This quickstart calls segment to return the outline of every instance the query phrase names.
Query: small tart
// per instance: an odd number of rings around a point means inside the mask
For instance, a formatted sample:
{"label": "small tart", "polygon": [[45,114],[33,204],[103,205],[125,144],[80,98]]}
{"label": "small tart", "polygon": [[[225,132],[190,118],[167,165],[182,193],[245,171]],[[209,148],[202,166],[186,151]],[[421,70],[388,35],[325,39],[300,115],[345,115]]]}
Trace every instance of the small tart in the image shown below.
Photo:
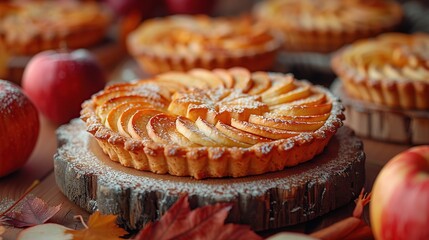
{"label": "small tart", "polygon": [[398,3],[388,0],[371,1],[353,0],[331,0],[327,1],[305,0],[269,0],[262,1],[254,7],[254,14],[256,18],[284,34],[284,47],[287,51],[314,52],[331,52],[341,47],[358,39],[375,36],[383,32],[390,31],[399,25],[403,18],[403,11]]}
{"label": "small tart", "polygon": [[388,33],[372,39],[361,40],[343,49],[336,54],[333,59],[332,64],[333,69],[343,82],[347,93],[351,96],[365,101],[395,108],[410,109],[429,110],[429,104],[429,35],[421,33],[412,34]]}
{"label": "small tart", "polygon": [[140,27],[129,35],[127,43],[129,51],[146,72],[154,74],[173,70],[184,71],[196,68],[212,69],[217,68],[229,68],[239,66],[247,68],[253,71],[270,69],[274,62],[276,50],[281,46],[281,40],[271,30],[245,16],[232,18],[213,18],[203,15],[176,15],[167,17],[148,20],[142,23]]}
{"label": "small tart", "polygon": [[[149,79],[123,84],[109,86],[84,103],[80,118],[87,123],[87,129],[95,138],[103,150],[113,161],[119,161],[122,165],[159,174],[168,174],[180,176],[191,176],[197,179],[212,177],[239,177],[281,170],[288,166],[293,166],[311,159],[323,150],[342,123],[344,117],[341,102],[324,88],[312,85],[308,82],[297,80],[291,75],[261,72],[252,73],[243,68],[213,70],[195,69],[185,72],[168,72]],[[222,79],[214,84],[209,79]],[[171,95],[165,94],[166,89]]]}
{"label": "small tart", "polygon": [[97,43],[104,38],[112,16],[106,9],[96,2],[62,1],[15,1],[8,3],[0,3],[0,40],[7,48],[12,53],[18,55],[30,55],[44,50],[59,48],[63,46],[71,49],[75,48],[88,47]]}

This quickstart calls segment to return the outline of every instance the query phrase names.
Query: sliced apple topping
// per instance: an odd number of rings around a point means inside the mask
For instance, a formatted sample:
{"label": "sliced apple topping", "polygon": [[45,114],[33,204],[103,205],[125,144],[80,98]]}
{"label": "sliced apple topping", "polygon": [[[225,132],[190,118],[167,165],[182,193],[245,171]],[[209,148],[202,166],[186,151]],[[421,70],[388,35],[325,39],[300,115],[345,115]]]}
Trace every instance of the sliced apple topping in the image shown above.
{"label": "sliced apple topping", "polygon": [[231,74],[234,80],[234,84],[233,88],[241,90],[243,93],[247,93],[252,87],[253,86],[253,82],[251,79],[251,73],[247,70],[243,68],[241,68],[235,67],[237,68],[233,68],[229,69],[229,73]]}
{"label": "sliced apple topping", "polygon": [[189,74],[205,82],[212,88],[224,87],[225,85],[222,79],[211,71],[204,69],[203,69],[197,68],[199,69],[194,69],[189,71]]}
{"label": "sliced apple topping", "polygon": [[252,81],[254,82],[253,86],[248,93],[249,94],[254,95],[259,94],[264,91],[271,87],[271,81],[268,74],[265,72],[256,72],[252,74]]}
{"label": "sliced apple topping", "polygon": [[287,120],[256,115],[250,115],[249,120],[250,123],[252,123],[260,125],[279,129],[299,132],[304,131],[314,131],[320,128],[324,123],[324,121],[311,121],[309,122],[293,120]]}
{"label": "sliced apple topping", "polygon": [[185,116],[194,121],[201,118],[213,124],[220,120],[226,123],[229,123],[231,118],[246,120],[250,114],[263,114],[269,110],[267,105],[262,102],[260,96],[254,96],[241,93],[239,90],[232,90],[224,88],[218,88],[207,90],[199,89],[191,89],[173,95],[173,100],[169,105],[168,110],[173,113],[178,115]]}
{"label": "sliced apple topping", "polygon": [[167,72],[169,73],[164,73],[157,76],[156,79],[158,79],[162,81],[175,82],[181,84],[186,84],[186,86],[191,87],[201,88],[205,89],[209,87],[210,86],[207,82],[203,81],[200,79],[185,73],[179,72]]}
{"label": "sliced apple topping", "polygon": [[129,96],[120,96],[110,99],[102,105],[98,107],[97,106],[96,113],[100,118],[102,122],[103,123],[104,123],[108,113],[115,107],[121,104],[129,104],[135,102],[144,102],[148,104],[148,106],[152,104],[148,103],[147,99],[141,96],[131,95]]}
{"label": "sliced apple topping", "polygon": [[229,137],[218,130],[215,126],[200,118],[199,117],[195,123],[198,128],[202,132],[211,139],[223,146],[234,147],[234,146],[239,147],[249,147],[250,145],[246,143],[238,141],[234,139]]}
{"label": "sliced apple topping", "polygon": [[310,122],[325,121],[329,118],[330,114],[330,112],[324,114],[314,115],[309,115],[305,116],[305,115],[300,116],[290,115],[285,115],[280,113],[272,112],[268,112],[264,114],[264,116],[272,118],[276,118],[284,120],[291,120],[305,122]]}
{"label": "sliced apple topping", "polygon": [[150,119],[154,116],[163,112],[160,111],[155,109],[141,109],[134,113],[127,123],[127,128],[128,132],[132,138],[138,139],[146,141],[150,140],[150,136],[148,134],[146,127]]}
{"label": "sliced apple topping", "polygon": [[275,113],[283,115],[299,116],[303,116],[318,115],[325,114],[330,112],[332,108],[332,104],[328,102],[329,103],[325,103],[314,105],[299,105],[285,106],[277,108],[272,109],[272,112]]}
{"label": "sliced apple topping", "polygon": [[[145,102],[141,101],[142,102],[125,102],[118,105],[112,108],[108,113],[105,120],[105,125],[111,129],[116,132],[119,132],[119,124],[122,113],[124,113],[128,108],[135,107],[139,109],[143,108],[144,107],[151,107],[151,105]],[[128,136],[127,134],[124,136]]]}
{"label": "sliced apple topping", "polygon": [[198,128],[194,122],[184,117],[179,116],[176,121],[176,127],[178,131],[192,142],[203,145],[204,146],[220,146],[220,144],[214,141],[206,135]]}
{"label": "sliced apple topping", "polygon": [[233,68],[228,70],[218,69],[211,71],[203,69],[194,69],[186,73],[174,72],[159,75],[154,79],[145,80],[106,87],[111,93],[101,93],[93,97],[93,101],[101,105],[96,105],[96,114],[108,128],[124,136],[145,141],[151,141],[162,144],[173,144],[181,146],[234,147],[248,147],[261,142],[268,142],[274,139],[286,139],[307,132],[312,132],[322,128],[330,116],[333,105],[323,89],[316,87],[305,81],[296,81],[292,75],[272,74],[261,72],[252,73],[242,68]]}
{"label": "sliced apple topping", "polygon": [[289,92],[275,97],[269,98],[264,100],[265,103],[270,106],[290,102],[308,97],[311,93],[310,87],[309,85],[305,85],[300,87],[299,87]]}
{"label": "sliced apple topping", "polygon": [[228,88],[233,88],[234,84],[234,80],[232,76],[231,76],[227,70],[223,69],[214,69],[212,72],[218,76],[223,82],[225,87]]}
{"label": "sliced apple topping", "polygon": [[252,123],[246,121],[242,121],[235,119],[231,119],[231,126],[232,126],[246,132],[265,137],[273,139],[282,139],[289,138],[295,136],[299,134],[299,132],[290,131],[273,128]]}
{"label": "sliced apple topping", "polygon": [[273,75],[272,77],[273,81],[271,87],[269,88],[261,94],[262,100],[263,100],[278,96],[284,93],[286,93],[294,89],[295,87],[294,83],[294,79],[292,75],[286,75],[281,77],[277,75]]}
{"label": "sliced apple topping", "polygon": [[161,113],[154,116],[149,120],[146,126],[148,136],[155,142],[162,144],[169,145],[173,144],[181,146],[198,146],[189,140],[176,129],[176,121],[177,117],[170,115]]}
{"label": "sliced apple topping", "polygon": [[121,113],[117,123],[117,128],[119,133],[124,136],[130,136],[129,132],[128,131],[128,123],[133,115],[138,111],[142,110],[143,109],[142,106],[135,106],[131,105]]}
{"label": "sliced apple topping", "polygon": [[224,123],[220,121],[218,121],[215,127],[221,132],[227,136],[238,141],[253,145],[262,142],[272,141],[270,139],[255,135],[238,129]]}

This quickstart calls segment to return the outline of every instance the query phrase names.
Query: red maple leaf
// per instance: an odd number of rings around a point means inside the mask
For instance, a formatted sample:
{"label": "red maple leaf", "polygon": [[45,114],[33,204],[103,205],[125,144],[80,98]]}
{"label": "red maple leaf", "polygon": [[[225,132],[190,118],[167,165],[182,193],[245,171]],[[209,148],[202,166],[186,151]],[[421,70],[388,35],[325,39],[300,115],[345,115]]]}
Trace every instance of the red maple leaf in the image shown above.
{"label": "red maple leaf", "polygon": [[48,220],[54,216],[61,208],[61,204],[57,206],[53,207],[49,206],[40,198],[35,197],[33,198],[26,198],[23,200],[21,209],[17,211],[12,211],[5,214],[5,219],[7,223],[15,227],[27,227],[45,223]]}
{"label": "red maple leaf", "polygon": [[139,233],[136,237],[137,240],[149,240],[153,239],[160,240],[199,239],[215,239],[219,240],[228,239],[241,239],[258,240],[263,239],[253,232],[248,226],[224,223],[232,204],[218,203],[214,205],[201,207],[191,211],[188,201],[188,197],[185,195],[180,198],[165,214],[158,222],[150,223],[143,229]]}

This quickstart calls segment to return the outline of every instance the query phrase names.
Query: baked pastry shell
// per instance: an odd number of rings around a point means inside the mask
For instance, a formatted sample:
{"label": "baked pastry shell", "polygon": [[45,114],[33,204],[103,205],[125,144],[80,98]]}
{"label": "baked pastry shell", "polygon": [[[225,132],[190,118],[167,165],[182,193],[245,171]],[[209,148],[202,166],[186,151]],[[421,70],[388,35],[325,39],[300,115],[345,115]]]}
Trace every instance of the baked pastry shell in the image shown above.
{"label": "baked pastry shell", "polygon": [[429,82],[406,80],[399,81],[392,79],[375,79],[363,77],[357,73],[357,71],[350,66],[344,64],[341,56],[341,52],[346,50],[344,49],[335,54],[332,60],[332,67],[343,83],[346,91],[350,96],[369,102],[390,107],[410,110],[414,109],[425,110],[429,110],[429,102],[428,98],[429,94]]}
{"label": "baked pastry shell", "polygon": [[140,170],[149,171],[160,174],[167,174],[178,176],[191,176],[196,179],[226,177],[240,177],[282,170],[286,167],[291,167],[311,159],[316,155],[321,153],[331,138],[342,125],[343,115],[343,107],[340,100],[323,88],[314,86],[325,93],[332,103],[330,115],[323,126],[314,132],[300,134],[294,137],[256,144],[248,148],[238,147],[183,147],[175,145],[165,145],[152,142],[147,143],[121,135],[104,126],[95,112],[95,105],[90,99],[82,104],[81,119],[85,121],[87,126],[87,131],[93,135],[104,152],[114,161],[118,162],[122,165]]}

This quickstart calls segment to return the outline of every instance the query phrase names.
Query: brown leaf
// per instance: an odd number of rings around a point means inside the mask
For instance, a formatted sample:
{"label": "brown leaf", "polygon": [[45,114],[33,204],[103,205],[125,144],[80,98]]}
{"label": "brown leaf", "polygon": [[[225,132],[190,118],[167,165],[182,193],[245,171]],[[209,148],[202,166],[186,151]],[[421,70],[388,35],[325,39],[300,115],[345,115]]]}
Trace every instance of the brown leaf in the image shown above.
{"label": "brown leaf", "polygon": [[44,223],[55,215],[61,208],[61,204],[57,206],[53,207],[50,206],[45,202],[42,199],[35,197],[31,198],[26,198],[23,200],[21,209],[17,211],[12,211],[5,214],[6,222],[11,225],[15,227],[28,227]]}
{"label": "brown leaf", "polygon": [[66,230],[65,234],[69,233],[73,234],[73,240],[90,240],[103,239],[107,239],[111,240],[120,239],[119,237],[128,233],[125,230],[119,227],[116,223],[117,215],[102,215],[99,211],[95,211],[89,218],[87,227],[81,230]]}
{"label": "brown leaf", "polygon": [[180,198],[166,213],[159,221],[152,224],[148,224],[136,237],[137,240],[148,240],[152,239],[157,240],[178,239],[216,239],[220,240],[227,239],[263,239],[250,230],[250,227],[233,224],[224,224],[224,222],[232,205],[219,203],[209,206],[200,207],[191,211],[189,205],[187,196],[185,195]]}

